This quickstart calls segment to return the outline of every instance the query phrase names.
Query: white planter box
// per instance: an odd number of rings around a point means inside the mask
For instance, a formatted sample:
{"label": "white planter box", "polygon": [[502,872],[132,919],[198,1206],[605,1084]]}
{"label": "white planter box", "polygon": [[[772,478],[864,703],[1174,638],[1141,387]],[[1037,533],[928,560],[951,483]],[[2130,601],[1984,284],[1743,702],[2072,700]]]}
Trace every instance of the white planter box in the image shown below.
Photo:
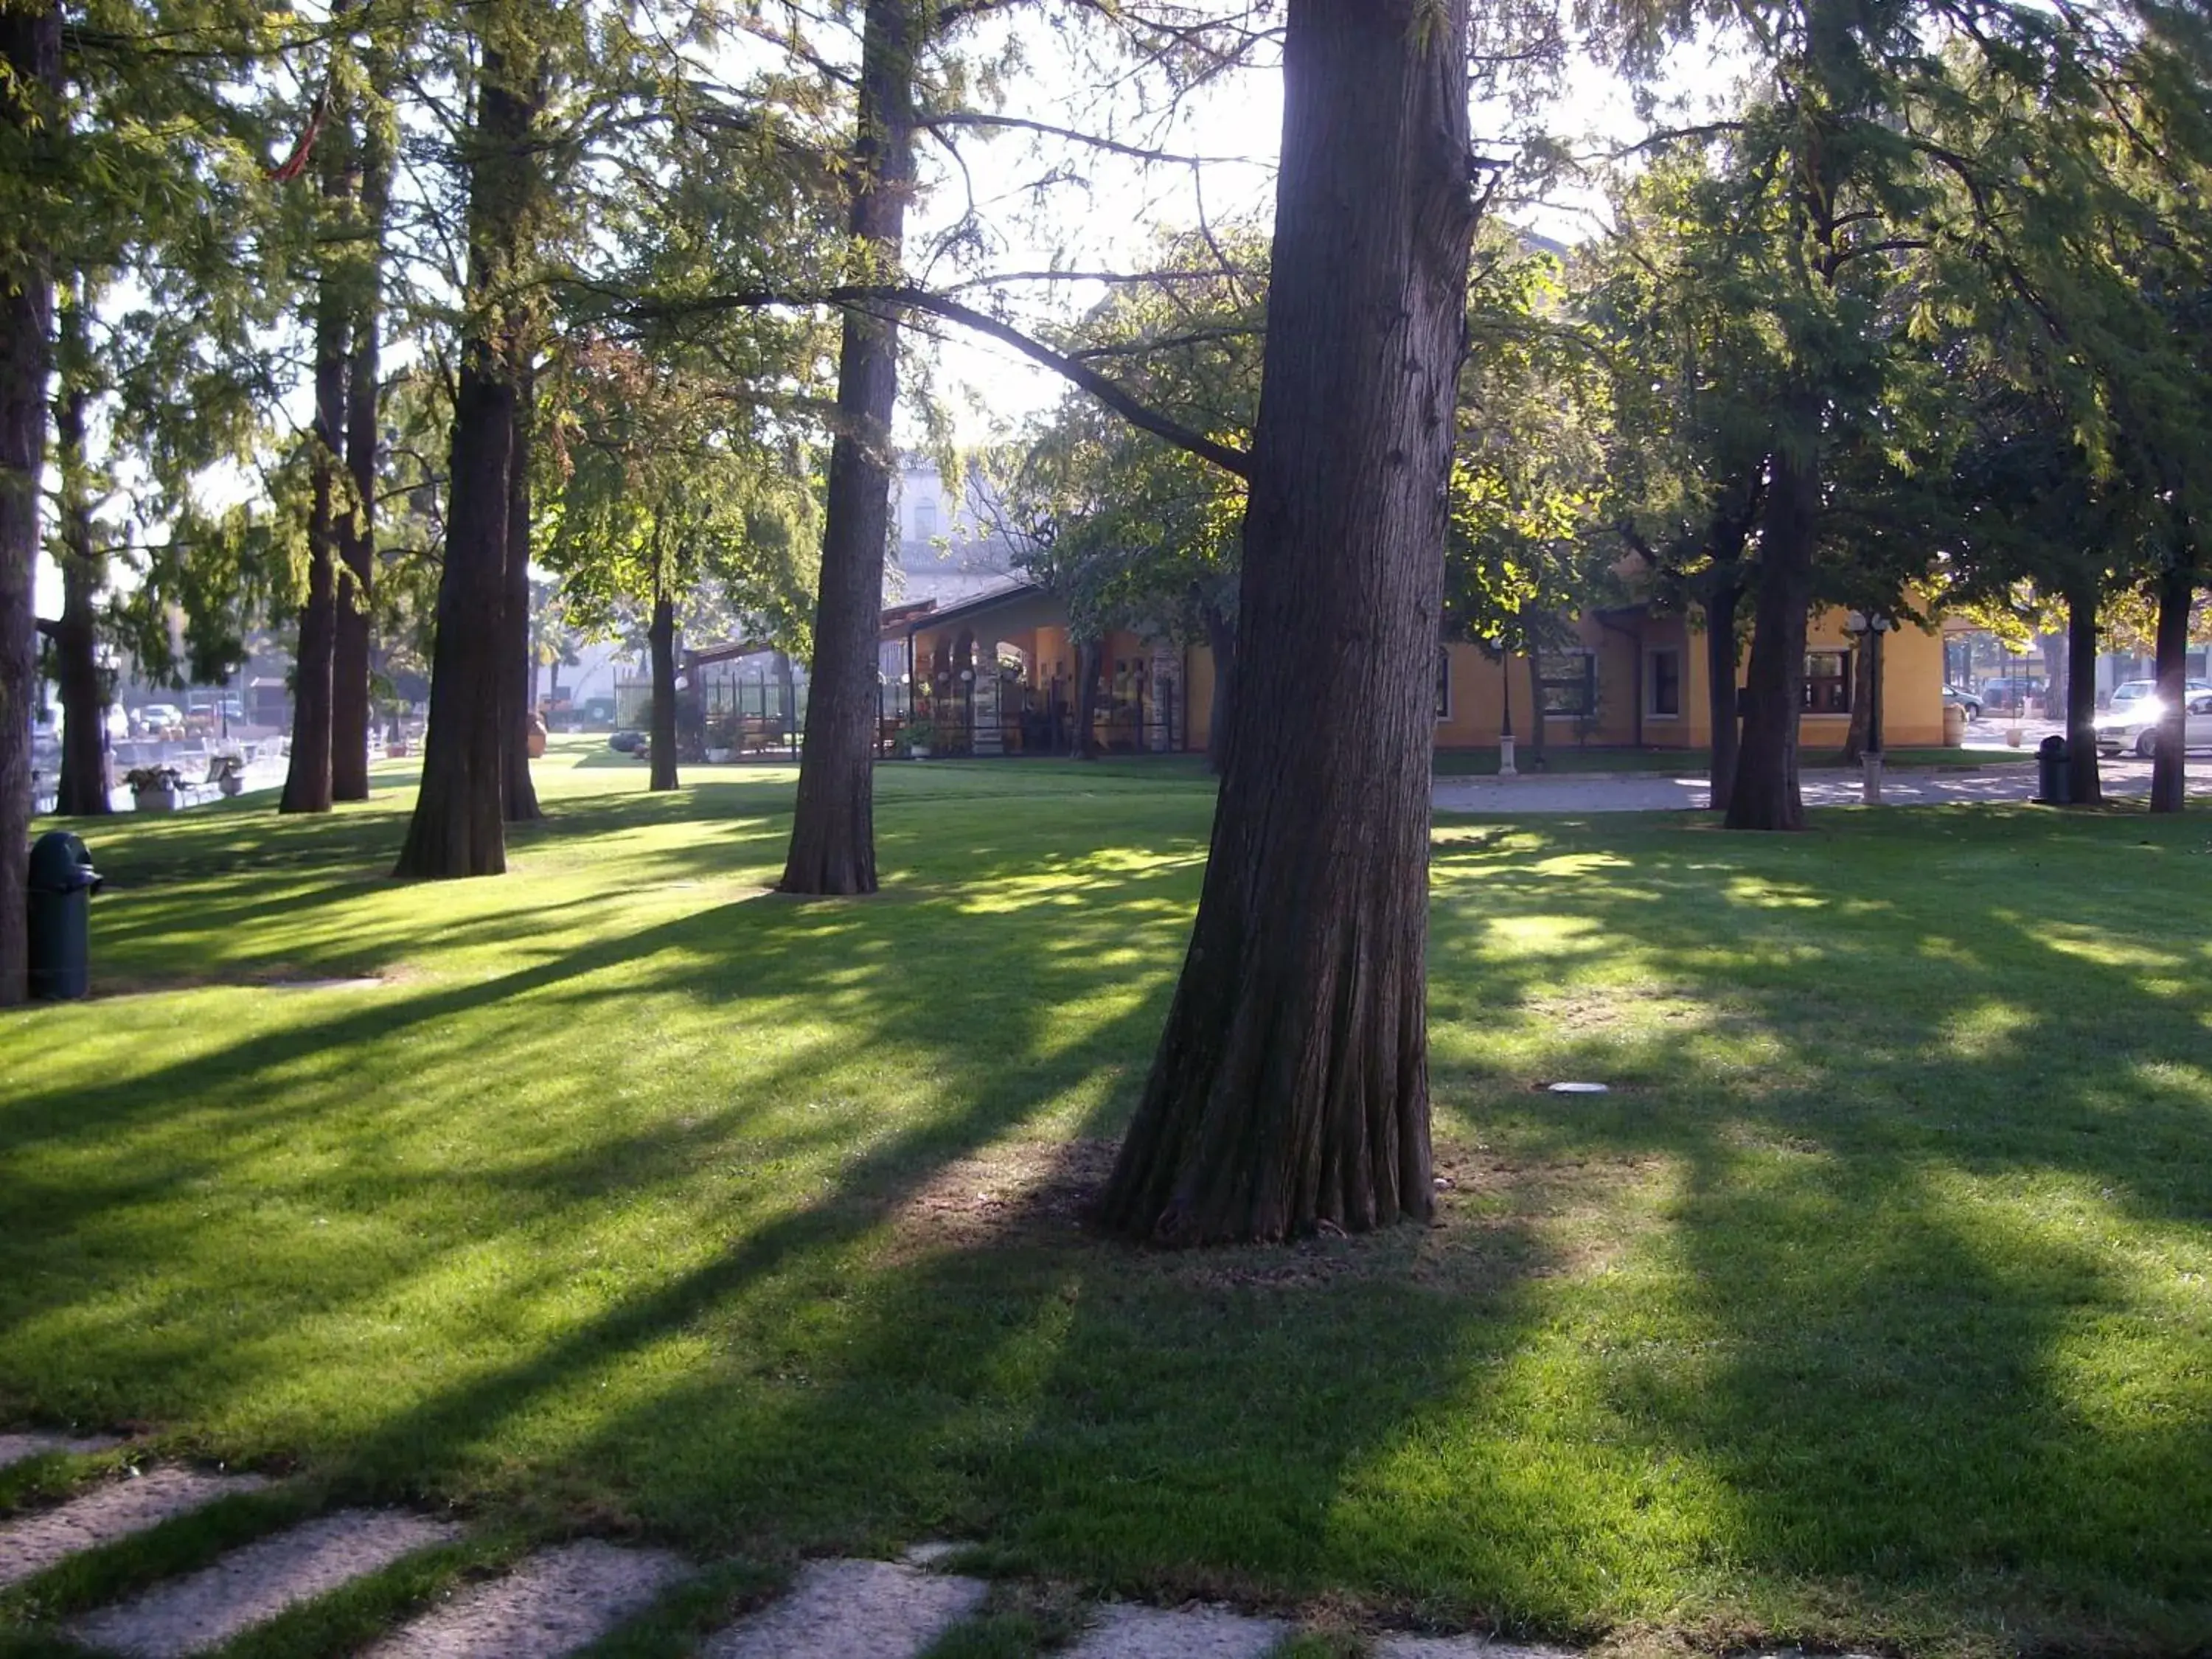
{"label": "white planter box", "polygon": [[174,812],[179,807],[179,793],[173,790],[134,790],[134,810],[142,812],[156,813]]}

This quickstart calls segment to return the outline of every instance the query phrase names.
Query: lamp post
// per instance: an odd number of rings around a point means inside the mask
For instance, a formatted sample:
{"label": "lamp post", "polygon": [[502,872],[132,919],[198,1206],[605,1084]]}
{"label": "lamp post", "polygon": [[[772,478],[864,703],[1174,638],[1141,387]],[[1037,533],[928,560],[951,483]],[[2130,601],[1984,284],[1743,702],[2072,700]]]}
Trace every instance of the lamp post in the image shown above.
{"label": "lamp post", "polygon": [[1500,653],[1502,703],[1499,776],[1504,779],[1517,776],[1515,751],[1516,743],[1511,704],[1512,653],[1509,649]]}
{"label": "lamp post", "polygon": [[959,677],[963,687],[966,725],[969,744],[969,754],[973,756],[975,746],[974,684],[975,672],[971,666],[962,670]]}
{"label": "lamp post", "polygon": [[1881,805],[1881,772],[1883,758],[1882,710],[1882,638],[1894,626],[1893,620],[1882,613],[1849,612],[1844,626],[1862,654],[1868,698],[1868,734],[1863,754],[1863,802],[1869,805]]}

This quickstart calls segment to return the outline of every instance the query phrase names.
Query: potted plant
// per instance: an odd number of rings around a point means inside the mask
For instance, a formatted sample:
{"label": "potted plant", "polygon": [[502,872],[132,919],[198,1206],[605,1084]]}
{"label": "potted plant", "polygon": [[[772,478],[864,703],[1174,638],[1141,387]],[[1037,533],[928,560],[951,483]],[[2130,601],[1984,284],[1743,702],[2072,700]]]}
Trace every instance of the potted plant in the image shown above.
{"label": "potted plant", "polygon": [[210,775],[221,793],[226,797],[234,797],[243,793],[245,764],[243,756],[233,753],[217,753],[210,760]]}
{"label": "potted plant", "polygon": [[905,738],[908,754],[913,759],[922,760],[929,757],[937,741],[937,732],[934,722],[926,718],[919,718],[910,721],[906,728]]}
{"label": "potted plant", "polygon": [[178,810],[181,775],[173,766],[157,764],[134,768],[125,774],[125,783],[133,792],[135,810],[146,812],[166,812]]}

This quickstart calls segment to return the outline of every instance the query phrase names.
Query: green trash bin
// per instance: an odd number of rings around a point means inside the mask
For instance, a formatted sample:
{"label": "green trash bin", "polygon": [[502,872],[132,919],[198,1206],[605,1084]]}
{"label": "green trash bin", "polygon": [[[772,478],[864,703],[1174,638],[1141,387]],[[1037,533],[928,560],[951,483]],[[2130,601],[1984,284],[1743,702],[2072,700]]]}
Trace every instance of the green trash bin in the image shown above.
{"label": "green trash bin", "polygon": [[86,997],[89,989],[89,900],[102,884],[82,841],[67,831],[52,831],[41,836],[32,848],[27,891],[29,958],[28,991],[34,1000],[69,1000]]}

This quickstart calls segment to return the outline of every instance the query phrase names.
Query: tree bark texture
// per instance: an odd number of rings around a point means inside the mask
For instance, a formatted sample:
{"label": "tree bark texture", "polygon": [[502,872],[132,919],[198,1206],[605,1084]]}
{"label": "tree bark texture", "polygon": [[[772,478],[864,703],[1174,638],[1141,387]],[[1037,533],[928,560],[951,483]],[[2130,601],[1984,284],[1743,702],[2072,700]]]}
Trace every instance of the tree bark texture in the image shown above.
{"label": "tree bark texture", "polygon": [[501,643],[503,663],[501,682],[503,758],[502,810],[508,823],[533,821],[544,816],[534,791],[529,750],[532,684],[534,678],[531,647],[531,607],[528,569],[531,547],[531,447],[533,441],[535,404],[533,346],[520,338],[509,348],[509,374],[515,388],[514,422],[509,465]]}
{"label": "tree bark texture", "polygon": [[374,109],[364,110],[361,130],[360,227],[363,248],[352,297],[344,449],[353,497],[352,510],[341,526],[340,551],[343,565],[337,608],[333,658],[331,793],[335,800],[365,800],[369,795],[368,749],[373,726],[371,679],[374,670],[372,644],[376,550],[375,521],[380,436],[381,281],[393,161],[390,128]]}
{"label": "tree bark texture", "polygon": [[1217,776],[1225,774],[1235,697],[1235,675],[1236,627],[1219,606],[1202,603],[1200,611],[1215,671],[1211,699],[1206,757],[1207,769]]}
{"label": "tree bark texture", "polygon": [[538,94],[533,52],[515,60],[488,44],[483,55],[470,166],[470,325],[463,342],[452,441],[446,554],[437,599],[430,705],[421,785],[407,839],[394,873],[405,877],[447,878],[502,873],[504,870],[501,626],[517,392],[503,345],[508,283],[522,250],[525,211],[537,166],[531,137]]}
{"label": "tree bark texture", "polygon": [[1547,769],[1547,725],[1540,653],[1532,648],[1525,659],[1529,684],[1529,738],[1525,766],[1516,769],[1540,773]]}
{"label": "tree bark texture", "polygon": [[1860,637],[1851,653],[1851,705],[1840,761],[1846,767],[1859,766],[1870,745],[1869,724],[1873,712],[1875,676],[1879,672],[1877,636],[1872,630]]}
{"label": "tree bark texture", "polygon": [[1804,823],[1798,768],[1799,727],[1804,693],[1805,646],[1820,490],[1817,455],[1817,411],[1802,398],[1795,400],[1784,431],[1793,441],[1777,446],[1763,514],[1753,647],[1746,677],[1746,697],[1735,777],[1724,823],[1729,829],[1779,831],[1801,830]]}
{"label": "tree bark texture", "polygon": [[1069,748],[1071,757],[1085,762],[1097,758],[1096,727],[1103,641],[1097,638],[1082,638],[1075,642],[1076,678],[1073,723]]}
{"label": "tree bark texture", "polygon": [[2162,574],[2158,585],[2158,611],[2155,629],[2155,677],[2162,713],[2154,748],[2148,810],[2158,814],[2183,811],[2186,794],[2185,738],[2188,624],[2197,580],[2193,562],[2177,562]]}
{"label": "tree bark texture", "polygon": [[84,302],[81,294],[62,308],[62,380],[55,421],[62,510],[60,569],[64,600],[59,619],[49,630],[64,724],[56,810],[64,816],[95,816],[112,811],[106,738],[107,688],[98,663],[97,598],[105,580],[104,557],[95,540],[86,444],[86,415],[89,397],[84,380],[86,350]]}
{"label": "tree bark texture", "polygon": [[[52,296],[51,271],[44,251],[18,226],[0,229],[0,1006],[20,1003],[27,994],[27,855],[31,807],[31,726],[36,686],[34,574],[40,540],[40,491],[46,453]],[[61,17],[57,6],[0,8],[0,118],[34,155],[61,103]]]}
{"label": "tree bark texture", "polygon": [[2069,798],[2074,805],[2103,805],[2099,757],[2095,741],[2096,669],[2099,640],[2097,590],[2092,586],[2076,589],[2068,596],[2066,716],[2069,750]]}
{"label": "tree bark texture", "polygon": [[[878,887],[872,830],[872,770],[878,733],[878,650],[894,453],[891,423],[897,392],[898,315],[850,310],[843,318],[836,429],[829,474],[812,669],[792,836],[781,888],[794,894],[866,894]],[[914,21],[908,0],[866,0],[856,137],[852,159],[851,233],[886,274],[898,269],[914,171]]]}
{"label": "tree bark texture", "polygon": [[649,789],[667,792],[680,787],[678,758],[678,694],[674,642],[675,630],[673,602],[666,589],[657,583],[648,634],[652,684]]}
{"label": "tree bark texture", "polygon": [[299,614],[295,673],[293,724],[287,775],[277,809],[283,813],[326,812],[333,804],[333,716],[342,498],[353,306],[348,291],[346,204],[353,188],[348,115],[334,107],[318,146],[321,252],[313,323],[315,414],[310,439],[311,502],[307,595]]}
{"label": "tree bark texture", "polygon": [[1432,1201],[1425,1009],[1429,811],[1446,503],[1473,212],[1468,194],[1465,0],[1291,0],[1284,49],[1285,110],[1269,310],[1247,517],[1239,620],[1243,684],[1193,939],[1143,1096],[1097,1210],[1102,1223],[1139,1239],[1176,1244],[1281,1238],[1329,1225],[1352,1231],[1430,1214]]}
{"label": "tree bark texture", "polygon": [[1738,757],[1739,696],[1736,617],[1745,591],[1741,572],[1732,570],[1725,574],[1717,572],[1707,580],[1703,599],[1709,727],[1711,732],[1709,776],[1712,809],[1726,813],[1732,797]]}

